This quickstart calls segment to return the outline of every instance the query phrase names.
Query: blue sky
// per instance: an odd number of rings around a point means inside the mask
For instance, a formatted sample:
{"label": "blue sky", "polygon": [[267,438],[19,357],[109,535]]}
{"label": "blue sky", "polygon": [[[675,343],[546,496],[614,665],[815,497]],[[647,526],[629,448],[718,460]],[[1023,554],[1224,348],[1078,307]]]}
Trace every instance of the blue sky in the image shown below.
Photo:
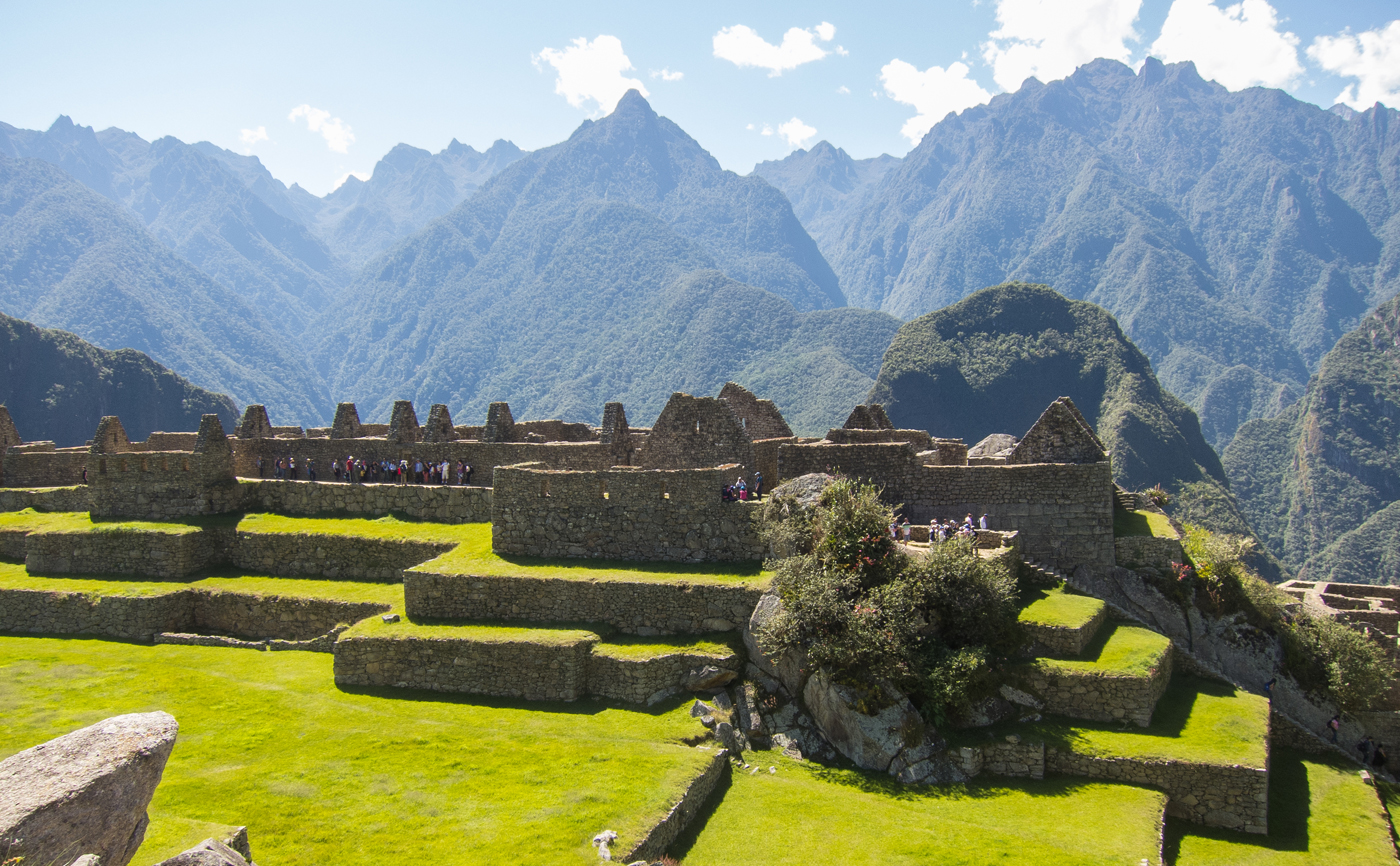
{"label": "blue sky", "polygon": [[1150,53],[1172,60],[1190,59],[1231,89],[1265,83],[1326,107],[1345,91],[1355,105],[1400,104],[1400,12],[1394,0],[1320,3],[1288,0],[989,0],[858,6],[853,4],[471,3],[39,3],[2,1],[0,9],[0,120],[25,128],[46,128],[60,113],[98,129],[114,125],[152,139],[167,135],[257,154],[278,178],[324,195],[350,171],[367,176],[378,159],[399,141],[437,151],[454,138],[481,149],[501,137],[529,150],[561,141],[585,118],[607,113],[629,79],[642,83],[654,108],[677,122],[730,169],[746,174],[756,163],[826,139],[859,158],[886,152],[902,156],[937,117],[1017,86],[1028,71],[1053,80],[1092,56],[1115,56],[1135,66]]}

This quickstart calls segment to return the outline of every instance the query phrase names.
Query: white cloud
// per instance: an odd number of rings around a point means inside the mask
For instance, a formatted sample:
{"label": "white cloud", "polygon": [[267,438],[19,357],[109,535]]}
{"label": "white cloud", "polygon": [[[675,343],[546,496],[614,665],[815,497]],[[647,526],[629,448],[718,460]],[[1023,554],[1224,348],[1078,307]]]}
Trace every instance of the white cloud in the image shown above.
{"label": "white cloud", "polygon": [[1148,51],[1166,62],[1194,61],[1201,75],[1234,90],[1257,85],[1283,87],[1294,83],[1304,73],[1297,56],[1298,36],[1280,29],[1276,10],[1265,0],[1246,0],[1220,9],[1210,0],[1174,0],[1159,36]]}
{"label": "white cloud", "polygon": [[659,70],[654,70],[649,73],[652,78],[659,78],[666,82],[672,82],[682,80],[684,73],[678,71],[674,72],[666,68]]}
{"label": "white cloud", "polygon": [[314,108],[308,104],[303,104],[292,109],[287,119],[294,122],[305,117],[309,131],[320,133],[325,140],[330,150],[343,154],[348,152],[348,147],[356,141],[351,128],[338,117],[332,118],[330,112]]}
{"label": "white cloud", "polygon": [[582,108],[590,101],[596,104],[595,116],[610,113],[624,94],[630,89],[637,89],[643,97],[651,95],[639,79],[626,77],[622,74],[634,69],[618,38],[610,35],[600,35],[591,42],[582,37],[575,39],[570,46],[562,50],[544,48],[534,60],[538,64],[541,60],[553,67],[557,73],[555,93],[564,96],[571,106]]}
{"label": "white cloud", "polygon": [[997,0],[996,17],[1000,27],[989,34],[989,41],[982,46],[983,57],[993,68],[993,79],[1005,90],[1015,90],[1028,76],[1047,81],[1068,76],[1080,65],[1101,57],[1127,62],[1132,52],[1126,43],[1140,38],[1133,28],[1142,0]]}
{"label": "white cloud", "polygon": [[933,125],[947,114],[986,102],[992,96],[976,82],[968,77],[969,67],[961,62],[954,62],[945,69],[935,66],[921,72],[913,65],[896,58],[882,68],[880,78],[886,92],[895,101],[913,106],[918,113],[903,125],[901,133],[914,144],[918,143]]}
{"label": "white cloud", "polygon": [[839,94],[846,95],[850,94],[850,90],[847,86],[843,85],[838,87],[836,92]]}
{"label": "white cloud", "polygon": [[240,139],[245,146],[245,152],[251,154],[252,147],[261,141],[266,141],[270,140],[265,126],[260,126],[255,129],[251,129],[245,128],[240,130]]}
{"label": "white cloud", "polygon": [[827,42],[834,38],[835,27],[826,21],[811,29],[791,28],[786,32],[780,45],[768,43],[752,29],[744,25],[722,28],[713,38],[713,53],[715,57],[729,61],[740,67],[756,67],[770,70],[770,78],[803,64],[821,59],[830,53],[816,43],[820,41]]}
{"label": "white cloud", "polygon": [[805,143],[817,135],[817,129],[804,123],[796,116],[778,126],[777,131],[787,142],[791,147],[798,148],[803,147]]}
{"label": "white cloud", "polygon": [[1308,56],[1324,69],[1340,76],[1357,79],[1356,83],[1348,85],[1336,99],[1358,110],[1364,110],[1379,101],[1391,107],[1400,107],[1400,20],[1394,20],[1381,29],[1371,30],[1355,35],[1345,31],[1335,36],[1318,36],[1307,50]]}
{"label": "white cloud", "polygon": [[368,172],[360,171],[349,171],[339,177],[331,189],[333,191],[343,185],[351,176],[355,177],[361,181],[368,181],[372,175]]}

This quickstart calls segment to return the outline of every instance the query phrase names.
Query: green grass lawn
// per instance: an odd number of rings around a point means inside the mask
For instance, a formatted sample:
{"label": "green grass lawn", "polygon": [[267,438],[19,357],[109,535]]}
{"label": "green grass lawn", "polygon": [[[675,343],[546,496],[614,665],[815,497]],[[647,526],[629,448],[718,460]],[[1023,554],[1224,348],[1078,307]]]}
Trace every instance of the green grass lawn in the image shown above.
{"label": "green grass lawn", "polygon": [[1104,626],[1079,659],[1037,659],[1033,664],[1048,668],[1064,671],[1118,675],[1147,676],[1159,665],[1170,650],[1170,640],[1164,636],[1143,627],[1117,623]]}
{"label": "green grass lawn", "polygon": [[1081,628],[1094,619],[1104,607],[1104,602],[1097,598],[1069,593],[1062,586],[1050,589],[1034,588],[1022,593],[1021,601],[1022,607],[1018,616],[1019,622],[1075,629]]}
{"label": "green grass lawn", "polygon": [[643,637],[618,633],[608,637],[594,648],[594,654],[619,659],[645,659],[665,655],[684,653],[704,654],[720,657],[731,657],[735,653],[733,633],[720,633],[689,638],[685,636]]}
{"label": "green grass lawn", "polygon": [[1169,818],[1166,840],[1167,863],[1173,866],[1384,866],[1396,863],[1388,819],[1375,791],[1359,779],[1359,768],[1349,763],[1279,748],[1272,755],[1269,797],[1269,835],[1264,837],[1202,827]]}
{"label": "green grass lawn", "polygon": [[1115,537],[1134,536],[1151,536],[1174,539],[1178,536],[1166,516],[1155,512],[1138,510],[1130,512],[1115,508],[1114,515],[1114,533]]}
{"label": "green grass lawn", "polygon": [[489,524],[447,524],[402,520],[389,515],[376,519],[364,518],[317,518],[264,514],[247,514],[237,522],[238,531],[264,533],[325,535],[395,540],[461,543],[471,536],[469,528],[473,526],[486,526],[489,541]]}
{"label": "green grass lawn", "polygon": [[23,564],[11,563],[0,563],[0,589],[20,589],[73,592],[96,596],[150,597],[168,594],[187,588],[190,584],[187,580],[177,579],[164,580],[123,575],[105,576],[84,575],[79,578],[36,576],[30,575]]}
{"label": "green grass lawn", "polygon": [[432,573],[598,580],[743,584],[766,586],[772,573],[762,571],[762,562],[704,563],[636,562],[593,559],[502,557],[493,552],[491,546],[491,528],[489,524],[467,524],[460,526],[464,540],[457,548],[412,569]]}
{"label": "green grass lawn", "polygon": [[218,648],[140,645],[92,639],[0,637],[0,758],[115,714],[162,709],[176,716],[181,732],[150,809],[151,824],[133,864],[156,863],[228,825],[247,824],[257,862],[293,866],[452,863],[597,863],[589,839],[603,829],[615,829],[629,843],[660,817],[712,754],[680,743],[699,729],[681,701],[643,712],[618,709],[594,702],[567,704],[524,703],[398,690],[338,690],[332,681],[332,656],[318,653],[262,653]]}
{"label": "green grass lawn", "polygon": [[168,534],[188,534],[200,531],[200,525],[189,523],[162,523],[142,521],[127,521],[93,520],[87,512],[39,512],[32,509],[25,509],[17,512],[0,512],[0,531],[9,530],[59,532],[128,531],[158,532]]}
{"label": "green grass lawn", "polygon": [[356,624],[344,633],[342,637],[411,638],[436,639],[468,639],[481,642],[503,642],[524,641],[554,645],[567,645],[590,639],[600,640],[599,633],[586,629],[547,626],[519,625],[503,625],[494,623],[441,621],[415,622],[403,617],[398,622],[386,623],[378,616],[372,616]]}
{"label": "green grass lawn", "polygon": [[841,866],[901,864],[1041,864],[1061,866],[1158,862],[1158,821],[1165,804],[1164,794],[1142,788],[1070,779],[980,782],[964,786],[909,788],[886,777],[792,761],[771,752],[760,758],[761,770],[756,776],[737,770],[721,802],[689,842],[682,861],[697,866]]}
{"label": "green grass lawn", "polygon": [[951,738],[957,745],[972,745],[1013,733],[1028,741],[1044,740],[1048,747],[1089,755],[1171,759],[1221,765],[1263,767],[1266,757],[1265,740],[1268,722],[1268,703],[1264,698],[1215,681],[1184,675],[1175,675],[1156,707],[1150,726],[1143,728],[1054,717],[1033,723],[1009,722],[987,728],[955,732]]}

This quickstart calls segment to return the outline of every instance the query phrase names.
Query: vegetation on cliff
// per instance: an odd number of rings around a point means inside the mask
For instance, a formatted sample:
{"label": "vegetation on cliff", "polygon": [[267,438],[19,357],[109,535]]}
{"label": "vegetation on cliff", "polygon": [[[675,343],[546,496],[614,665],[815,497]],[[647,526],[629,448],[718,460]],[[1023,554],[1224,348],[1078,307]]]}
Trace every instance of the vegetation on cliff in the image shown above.
{"label": "vegetation on cliff", "polygon": [[1400,522],[1400,363],[1400,297],[1381,305],[1326,355],[1301,400],[1277,418],[1247,423],[1225,453],[1222,461],[1241,504],[1265,545],[1303,578],[1358,583],[1400,583],[1400,563],[1395,554]]}
{"label": "vegetation on cliff", "polygon": [[44,329],[0,313],[0,362],[7,374],[0,382],[0,404],[7,406],[21,436],[28,441],[52,440],[60,447],[83,445],[93,434],[102,415],[119,415],[130,438],[143,440],[153,431],[197,430],[202,414],[218,414],[227,431],[237,423],[237,407],[229,397],[197,387],[136,350],[106,351],[64,331]]}

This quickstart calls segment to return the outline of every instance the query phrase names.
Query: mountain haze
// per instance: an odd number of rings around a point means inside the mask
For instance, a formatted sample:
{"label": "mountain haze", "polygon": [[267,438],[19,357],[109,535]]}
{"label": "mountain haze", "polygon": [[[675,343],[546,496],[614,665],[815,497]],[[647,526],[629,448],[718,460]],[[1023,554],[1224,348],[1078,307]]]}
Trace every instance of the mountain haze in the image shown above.
{"label": "mountain haze", "polygon": [[[771,383],[784,391],[759,390],[790,412],[813,394],[821,395],[804,422],[825,430],[861,399],[878,370],[878,354],[898,326],[888,315],[836,308],[843,302],[833,276],[781,193],[759,178],[742,178],[723,170],[700,146],[631,91],[610,117],[584,123],[566,142],[530,153],[496,175],[465,203],[369,266],[345,297],[355,316],[327,315],[317,359],[334,392],[385,413],[394,398],[447,403],[455,411],[484,416],[489,401],[509,399],[517,415],[596,421],[605,400],[624,400],[638,424],[655,415],[675,389],[710,394],[728,380]],[[794,370],[789,361],[801,350],[810,366]]]}
{"label": "mountain haze", "polygon": [[865,202],[876,183],[901,162],[899,158],[884,154],[873,158],[854,160],[843,150],[821,140],[809,150],[797,149],[783,159],[762,162],[756,165],[752,174],[762,177],[785,194],[790,200],[795,214],[828,258],[847,225]]}
{"label": "mountain haze", "polygon": [[197,387],[138,352],[128,349],[108,352],[64,331],[44,329],[0,313],[0,360],[6,375],[0,383],[0,403],[8,409],[20,434],[28,441],[53,440],[58,447],[78,446],[90,439],[103,415],[119,415],[126,433],[134,440],[144,439],[153,431],[196,431],[203,414],[218,414],[226,430],[232,431],[238,419],[238,408],[230,398]]}
{"label": "mountain haze", "polygon": [[1049,85],[1030,79],[1019,90],[945,119],[877,183],[839,238],[823,245],[851,303],[911,317],[951,304],[986,285],[1013,279],[1041,282],[1110,310],[1153,364],[1163,383],[1199,411],[1206,439],[1223,448],[1243,421],[1276,413],[1299,395],[1323,354],[1372,307],[1400,290],[1400,122],[1395,111],[1379,106],[1348,118],[1261,87],[1234,92],[1201,79],[1191,63],[1166,66],[1150,58],[1138,74],[1120,63],[1100,59]]}
{"label": "mountain haze", "polygon": [[265,402],[284,416],[311,423],[324,418],[330,403],[325,388],[304,357],[289,346],[286,337],[242,297],[201,272],[157,240],[130,211],[106,199],[46,161],[0,157],[0,310],[40,325],[68,330],[101,347],[137,349],[202,387],[230,395],[240,403]]}

